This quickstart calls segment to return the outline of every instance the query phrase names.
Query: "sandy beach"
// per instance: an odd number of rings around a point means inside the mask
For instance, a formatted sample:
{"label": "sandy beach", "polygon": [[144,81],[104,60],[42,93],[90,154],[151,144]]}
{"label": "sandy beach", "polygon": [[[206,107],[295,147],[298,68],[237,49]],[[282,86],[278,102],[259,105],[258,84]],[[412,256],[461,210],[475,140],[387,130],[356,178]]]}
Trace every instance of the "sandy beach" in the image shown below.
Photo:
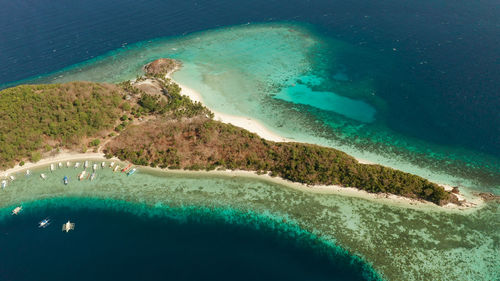
{"label": "sandy beach", "polygon": [[[337,185],[308,185],[291,181],[278,177],[272,177],[268,174],[258,174],[254,171],[236,170],[217,170],[207,171],[173,170],[169,169],[153,168],[141,165],[139,169],[144,170],[182,174],[203,174],[230,177],[244,177],[267,181],[275,183],[308,192],[312,192],[328,194],[336,194],[344,196],[366,199],[367,200],[410,208],[419,208],[417,209],[428,208],[433,209],[437,208],[445,210],[459,210],[474,209],[483,205],[484,201],[479,198],[466,198],[462,195],[458,195],[460,200],[467,200],[461,207],[455,204],[449,204],[441,207],[429,202],[418,200],[396,195],[383,193],[378,194],[372,193],[352,187],[345,187]],[[22,166],[17,165],[14,167],[0,172],[0,179],[15,174],[23,172],[28,169],[33,169],[55,163],[62,162],[64,166],[68,160],[73,166],[75,162],[81,162],[85,160],[112,161],[121,162],[121,160],[114,158],[109,159],[105,158],[104,153],[89,152],[87,153],[80,153],[68,151],[62,151],[59,154],[44,158],[36,163],[29,162]],[[445,186],[448,191],[452,186]]]}
{"label": "sandy beach", "polygon": [[[216,111],[210,108],[210,109],[214,114],[214,119],[221,122],[234,125],[245,129],[260,136],[262,138],[270,141],[281,142],[292,142],[295,140],[288,139],[277,134],[273,132],[258,121],[251,118],[227,114]],[[173,72],[178,71],[178,67],[171,72],[165,76],[178,84],[181,89],[181,94],[188,96],[192,100],[201,103],[206,106],[203,101],[201,94],[195,90],[174,80],[172,77]],[[357,161],[362,164],[377,164],[364,159],[356,158]]]}
{"label": "sandy beach", "polygon": [[17,165],[15,167],[8,169],[4,171],[0,171],[0,178],[6,177],[9,175],[23,171],[41,166],[48,165],[48,164],[61,162],[65,165],[66,161],[73,162],[78,160],[95,159],[101,159],[106,160],[103,153],[80,153],[68,151],[63,151],[55,155],[44,158],[39,161],[35,163],[30,162],[26,162],[23,166]]}
{"label": "sandy beach", "polygon": [[[208,174],[226,176],[250,177],[273,182],[309,192],[317,192],[341,195],[379,201],[380,202],[399,205],[407,207],[436,207],[444,209],[457,210],[469,209],[475,207],[479,207],[484,202],[479,198],[467,198],[462,194],[457,194],[459,200],[464,202],[462,206],[451,204],[441,207],[429,202],[417,200],[391,194],[377,194],[371,193],[352,187],[344,187],[336,185],[316,185],[312,186],[294,182],[277,177],[272,177],[268,174],[261,175],[251,171],[233,170],[195,171],[162,169],[158,168],[140,167],[143,169],[189,174]],[[10,169],[4,171],[0,171],[0,178],[5,178],[12,174],[22,172],[28,169],[33,169],[37,167],[60,162],[64,164],[69,161],[73,166],[75,162],[85,160],[107,160],[120,161],[116,158],[106,159],[104,153],[98,152],[79,153],[72,151],[62,151],[57,154],[46,157],[36,163],[27,162],[22,166],[17,165]],[[276,134],[254,119],[226,114],[211,110],[214,114],[214,119],[226,123],[232,124],[254,133],[267,140],[279,142],[293,141]],[[175,81],[181,88],[181,93],[187,96],[194,101],[203,102],[201,95],[196,91]],[[360,163],[367,164],[375,164],[361,159],[357,159]],[[452,190],[452,186],[442,185],[448,191]],[[170,76],[175,70],[166,75],[166,77],[173,80]],[[148,80],[139,82],[140,83],[148,83]],[[98,151],[106,144],[102,144]]]}
{"label": "sandy beach", "polygon": [[[209,109],[214,113],[214,119],[221,122],[231,124],[245,129],[253,133],[255,133],[261,137],[267,140],[279,142],[288,142],[293,140],[288,139],[281,136],[271,131],[259,122],[253,119],[249,118],[231,115],[215,111],[213,109]],[[200,94],[194,90],[186,86],[175,81],[182,89],[181,94],[188,96],[191,100],[199,102],[205,105]],[[168,77],[174,81],[169,75]]]}

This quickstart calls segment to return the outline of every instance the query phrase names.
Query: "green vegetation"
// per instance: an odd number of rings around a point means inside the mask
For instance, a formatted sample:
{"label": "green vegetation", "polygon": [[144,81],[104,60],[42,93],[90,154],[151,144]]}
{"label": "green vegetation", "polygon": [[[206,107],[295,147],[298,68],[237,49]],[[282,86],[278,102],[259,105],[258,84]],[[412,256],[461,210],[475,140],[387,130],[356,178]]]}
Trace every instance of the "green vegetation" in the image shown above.
{"label": "green vegetation", "polygon": [[99,146],[100,142],[100,139],[96,139],[92,141],[88,144],[91,146],[96,146],[94,147]]}
{"label": "green vegetation", "polygon": [[[156,95],[152,95],[138,89],[129,82],[124,82],[120,84],[124,91],[130,92],[132,96],[139,96],[137,103],[139,105],[131,111],[135,117],[139,117],[145,114],[166,115],[176,119],[183,118],[189,118],[201,115],[203,115],[213,119],[213,113],[205,107],[200,102],[194,102],[188,97],[180,94],[181,88],[169,79],[161,78],[154,78],[159,84],[164,95],[160,96]],[[158,74],[157,77],[164,77],[164,74]]]}
{"label": "green vegetation", "polygon": [[42,153],[62,148],[87,151],[88,147],[98,147],[104,138],[112,138],[107,144],[105,150],[107,157],[116,156],[139,165],[174,169],[211,170],[219,168],[256,171],[260,174],[267,173],[300,183],[351,186],[375,193],[384,192],[431,201],[440,205],[456,198],[439,186],[420,177],[378,165],[359,164],[353,157],[335,149],[300,143],[280,143],[267,141],[243,129],[213,120],[213,113],[201,104],[193,102],[187,97],[180,94],[180,87],[165,77],[164,69],[171,69],[173,65],[168,61],[163,65],[151,65],[158,71],[141,80],[148,85],[133,84],[129,81],[114,85],[82,82],[48,85],[24,85],[0,91],[0,168],[6,168],[26,159],[36,162],[42,158]]}
{"label": "green vegetation", "polygon": [[91,136],[95,138],[103,131],[113,128],[113,126],[122,111],[117,107],[121,104],[123,94],[119,93],[119,88],[114,85],[101,84],[82,82],[48,85],[25,85],[6,89],[0,92],[0,168],[12,167],[17,162],[27,159],[35,162],[41,159],[43,151],[50,151],[54,148],[59,147],[71,148],[81,145],[82,140]]}
{"label": "green vegetation", "polygon": [[218,168],[256,171],[282,177],[291,181],[309,184],[333,184],[360,188],[372,193],[385,192],[413,198],[420,198],[441,205],[451,198],[443,188],[420,177],[378,165],[359,164],[353,157],[335,149],[300,143],[278,143],[265,140],[243,129],[200,116],[181,122],[176,122],[166,119],[153,120],[143,125],[132,126],[106,146],[107,153],[140,165],[158,166],[162,168],[201,170],[212,170]]}
{"label": "green vegetation", "polygon": [[40,152],[38,151],[34,151],[36,152],[32,152],[30,156],[30,161],[34,162],[35,163],[41,160],[42,156]]}

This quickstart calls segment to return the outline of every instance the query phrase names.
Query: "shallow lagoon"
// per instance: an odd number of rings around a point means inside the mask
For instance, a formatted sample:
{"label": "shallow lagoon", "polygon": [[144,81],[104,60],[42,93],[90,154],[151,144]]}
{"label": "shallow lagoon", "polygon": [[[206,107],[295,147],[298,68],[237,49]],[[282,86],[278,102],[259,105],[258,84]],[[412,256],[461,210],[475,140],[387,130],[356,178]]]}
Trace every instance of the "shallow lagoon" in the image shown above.
{"label": "shallow lagoon", "polygon": [[[327,243],[333,243],[352,253],[364,258],[373,265],[374,269],[390,280],[493,280],[500,275],[500,256],[498,250],[500,239],[500,208],[498,204],[487,205],[480,210],[458,211],[444,211],[436,207],[418,209],[384,204],[362,199],[298,189],[254,178],[210,175],[198,173],[183,173],[142,170],[129,178],[122,173],[112,173],[110,169],[99,170],[97,180],[79,182],[75,180],[79,170],[67,167],[50,174],[47,167],[42,167],[49,177],[46,181],[41,181],[38,170],[29,178],[17,174],[17,179],[1,192],[0,205],[7,208],[3,211],[4,219],[9,216],[9,210],[21,202],[28,207],[34,200],[57,198],[90,198],[113,199],[107,203],[100,203],[101,207],[122,209],[129,204],[115,204],[116,200],[147,206],[147,208],[125,207],[131,212],[145,215],[156,212],[166,212],[175,217],[185,217],[184,211],[204,210],[228,223],[238,223],[242,217],[244,225],[255,225],[266,221],[285,226],[293,230],[287,235],[294,237],[290,233],[297,230],[304,231]],[[84,201],[76,199],[74,203],[78,206],[93,207]],[[70,176],[70,183],[67,187],[61,183],[64,175]]]}

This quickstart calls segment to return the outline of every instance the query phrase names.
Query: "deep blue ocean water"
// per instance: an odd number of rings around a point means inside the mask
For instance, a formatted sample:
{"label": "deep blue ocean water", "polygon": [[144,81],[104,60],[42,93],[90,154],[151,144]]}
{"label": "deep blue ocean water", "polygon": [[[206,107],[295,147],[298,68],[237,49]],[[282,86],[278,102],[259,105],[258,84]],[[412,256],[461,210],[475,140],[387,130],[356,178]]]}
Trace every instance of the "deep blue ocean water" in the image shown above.
{"label": "deep blue ocean water", "polygon": [[[4,216],[0,224],[0,280],[198,280],[367,280],[361,275],[363,263],[353,262],[347,254],[330,255],[318,250],[318,241],[298,236],[294,239],[287,238],[275,230],[264,226],[258,229],[242,224],[227,224],[213,217],[198,214],[186,215],[179,218],[149,215],[152,211],[140,206],[134,208],[143,208],[141,215],[109,208],[93,208],[89,206],[99,205],[99,201],[84,199],[83,207],[69,207],[77,201],[60,199],[43,204],[25,206],[25,210],[18,216]],[[60,226],[69,219],[75,223],[75,230],[64,234]],[[37,228],[37,222],[48,216],[53,221],[46,229]],[[3,213],[10,211],[2,208]]]}

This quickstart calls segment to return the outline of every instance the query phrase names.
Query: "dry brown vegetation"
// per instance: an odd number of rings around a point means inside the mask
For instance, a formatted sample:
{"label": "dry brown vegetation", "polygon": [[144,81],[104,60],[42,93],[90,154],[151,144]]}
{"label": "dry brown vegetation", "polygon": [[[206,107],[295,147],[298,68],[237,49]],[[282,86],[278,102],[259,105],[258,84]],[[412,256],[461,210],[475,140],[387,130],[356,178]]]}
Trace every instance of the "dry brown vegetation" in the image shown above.
{"label": "dry brown vegetation", "polygon": [[[335,149],[300,143],[278,143],[265,140],[256,135],[238,127],[212,120],[214,114],[201,104],[192,102],[188,97],[181,95],[179,86],[166,78],[160,64],[159,72],[148,76],[147,86],[138,86],[127,81],[116,85],[83,82],[49,85],[24,85],[0,91],[0,167],[5,168],[28,158],[34,161],[40,158],[42,152],[61,147],[81,149],[82,145],[98,145],[104,140],[106,154],[141,165],[198,170],[202,169],[209,170],[218,168],[247,170],[268,173],[296,182],[308,184],[333,184],[355,187],[371,192],[385,192],[442,204],[456,197],[447,192],[443,188],[420,177],[382,166],[360,164],[352,157]],[[119,135],[111,138],[113,129]],[[171,67],[171,61],[167,61],[167,68]],[[140,81],[147,80],[143,76]]]}
{"label": "dry brown vegetation", "polygon": [[420,177],[378,165],[369,165],[359,164],[356,159],[338,150],[303,143],[279,143],[265,140],[243,129],[199,116],[194,118],[184,119],[180,122],[169,119],[155,119],[137,126],[131,126],[106,146],[105,151],[109,154],[140,165],[148,165],[174,169],[209,170],[218,168],[247,170],[268,173],[293,181],[309,184],[333,184],[356,187],[372,192],[386,192],[413,198],[421,198],[441,205],[451,198],[443,188]]}

